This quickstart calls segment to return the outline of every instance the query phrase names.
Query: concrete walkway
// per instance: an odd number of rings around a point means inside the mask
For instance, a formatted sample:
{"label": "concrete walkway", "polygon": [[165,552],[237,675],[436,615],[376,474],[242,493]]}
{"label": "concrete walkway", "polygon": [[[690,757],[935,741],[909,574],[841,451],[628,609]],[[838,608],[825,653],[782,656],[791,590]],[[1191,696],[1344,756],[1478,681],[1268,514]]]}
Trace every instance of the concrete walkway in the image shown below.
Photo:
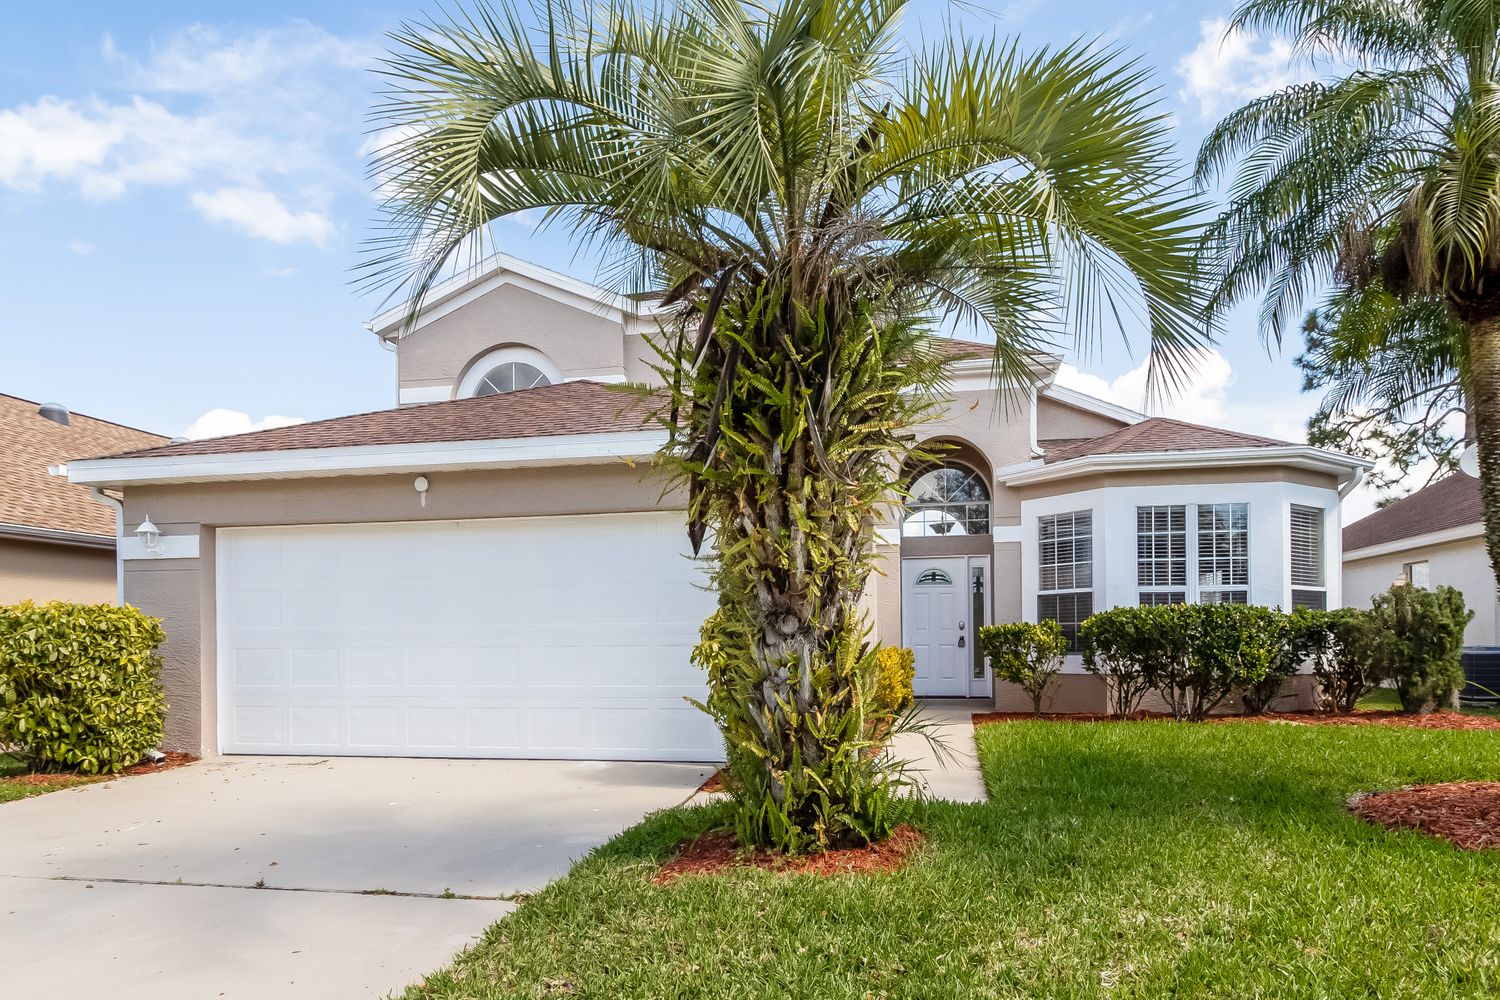
{"label": "concrete walkway", "polygon": [[171,771],[65,790],[0,806],[0,995],[29,998],[103,996],[116,1000],[382,997],[445,965],[491,923],[515,909],[514,897],[537,890],[566,871],[572,862],[651,811],[687,800],[712,768],[697,765],[557,762],[262,758],[218,759]]}
{"label": "concrete walkway", "polygon": [[972,718],[973,713],[992,710],[989,700],[969,699],[924,699],[921,703],[921,715],[946,751],[938,753],[924,736],[906,733],[895,740],[892,751],[898,758],[908,760],[928,795],[956,802],[983,802],[987,796],[979,770]]}

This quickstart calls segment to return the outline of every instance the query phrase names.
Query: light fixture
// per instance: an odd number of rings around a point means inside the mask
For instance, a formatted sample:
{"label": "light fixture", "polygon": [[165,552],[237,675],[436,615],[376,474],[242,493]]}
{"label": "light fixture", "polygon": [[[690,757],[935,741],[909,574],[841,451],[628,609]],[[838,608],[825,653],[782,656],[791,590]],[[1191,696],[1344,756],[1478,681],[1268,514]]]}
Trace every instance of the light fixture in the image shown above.
{"label": "light fixture", "polygon": [[136,536],[140,539],[146,552],[155,555],[161,553],[160,544],[161,532],[150,519],[148,515],[135,531]]}
{"label": "light fixture", "polygon": [[425,508],[427,497],[427,492],[430,486],[429,478],[424,475],[418,475],[414,482],[414,488],[419,493],[421,506]]}

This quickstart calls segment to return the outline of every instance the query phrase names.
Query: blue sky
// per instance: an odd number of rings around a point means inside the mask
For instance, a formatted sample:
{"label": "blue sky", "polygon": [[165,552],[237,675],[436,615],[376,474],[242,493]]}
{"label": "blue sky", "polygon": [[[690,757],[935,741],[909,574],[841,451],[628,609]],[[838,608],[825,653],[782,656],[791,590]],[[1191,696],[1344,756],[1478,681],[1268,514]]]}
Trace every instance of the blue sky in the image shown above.
{"label": "blue sky", "polygon": [[[384,46],[382,31],[434,8],[413,3],[358,4],[262,2],[251,5],[193,3],[16,5],[0,43],[0,289],[0,392],[62,402],[79,411],[170,434],[248,429],[269,417],[313,419],[393,405],[393,360],[362,327],[379,303],[351,286],[351,270],[376,210],[364,172],[365,113],[378,83],[368,70]],[[1088,0],[1066,4],[1026,0],[979,0],[961,5],[920,0],[906,21],[909,36],[934,35],[950,21],[969,34],[999,31],[1032,47],[1092,36],[1118,44],[1152,68],[1163,105],[1175,117],[1181,156],[1187,160],[1216,115],[1289,79],[1284,48],[1273,39],[1222,38],[1230,4],[1204,0]],[[1289,348],[1269,357],[1247,309],[1232,321],[1219,351],[1184,398],[1162,407],[1169,414],[1280,436],[1297,436],[1313,401],[1300,396]],[[1116,343],[1090,357],[1073,359],[1072,383],[1131,405],[1142,404],[1136,358]],[[574,260],[565,235],[504,222],[494,236],[500,248],[585,278],[594,277],[587,261]]]}

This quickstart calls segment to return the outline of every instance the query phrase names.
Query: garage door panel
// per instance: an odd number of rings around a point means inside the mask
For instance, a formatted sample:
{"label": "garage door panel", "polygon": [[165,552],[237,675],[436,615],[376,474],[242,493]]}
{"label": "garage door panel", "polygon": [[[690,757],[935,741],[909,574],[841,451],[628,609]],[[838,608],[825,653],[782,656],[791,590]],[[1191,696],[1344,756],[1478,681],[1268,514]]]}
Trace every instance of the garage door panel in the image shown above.
{"label": "garage door panel", "polygon": [[302,528],[226,529],[220,533],[220,746],[225,752],[448,756],[489,756],[704,760],[722,757],[722,747],[711,721],[682,700],[704,697],[704,675],[689,663],[699,623],[714,609],[697,564],[686,557],[680,515],[646,514]]}

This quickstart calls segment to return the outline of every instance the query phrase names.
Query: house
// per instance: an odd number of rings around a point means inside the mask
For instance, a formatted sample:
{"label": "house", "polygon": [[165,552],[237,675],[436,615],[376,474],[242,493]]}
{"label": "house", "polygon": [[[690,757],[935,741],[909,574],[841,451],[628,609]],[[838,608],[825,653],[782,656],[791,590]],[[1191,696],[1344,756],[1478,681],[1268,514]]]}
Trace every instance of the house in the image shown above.
{"label": "house", "polygon": [[73,412],[56,404],[43,404],[0,393],[0,605],[34,601],[62,600],[89,603],[115,602],[118,598],[116,557],[117,519],[115,507],[96,498],[89,487],[72,483],[48,471],[71,457],[163,445],[167,438]]}
{"label": "house", "polygon": [[1466,645],[1500,645],[1500,609],[1497,604],[1495,579],[1484,542],[1483,509],[1478,480],[1461,472],[1455,472],[1349,525],[1343,532],[1343,564],[1344,590],[1349,605],[1369,607],[1373,595],[1386,591],[1397,581],[1423,587],[1450,585],[1461,591],[1474,616],[1465,632]]}
{"label": "house", "polygon": [[[124,490],[127,598],[166,621],[171,745],[196,752],[675,759],[715,759],[723,752],[713,725],[683,698],[703,696],[704,680],[687,655],[714,601],[687,550],[680,495],[664,492],[649,463],[664,433],[611,384],[652,380],[646,337],[655,320],[633,301],[503,255],[435,288],[407,334],[398,308],[369,324],[376,341],[397,356],[397,407],[286,428],[70,462],[73,482]],[[975,629],[987,622],[1054,616],[1071,632],[1094,609],[1124,603],[1208,600],[1333,606],[1339,604],[1339,500],[1365,466],[1324,450],[1142,415],[1055,384],[1058,357],[1039,357],[1026,400],[1000,399],[986,354],[971,344],[938,341],[951,356],[952,402],[915,436],[951,446],[943,465],[922,471],[906,511],[895,511],[878,539],[880,570],[863,599],[879,639],[916,650],[921,695],[991,697],[995,686],[975,652]],[[1056,707],[1102,708],[1105,691],[1071,656]],[[163,534],[144,550],[128,535],[149,519]]]}

